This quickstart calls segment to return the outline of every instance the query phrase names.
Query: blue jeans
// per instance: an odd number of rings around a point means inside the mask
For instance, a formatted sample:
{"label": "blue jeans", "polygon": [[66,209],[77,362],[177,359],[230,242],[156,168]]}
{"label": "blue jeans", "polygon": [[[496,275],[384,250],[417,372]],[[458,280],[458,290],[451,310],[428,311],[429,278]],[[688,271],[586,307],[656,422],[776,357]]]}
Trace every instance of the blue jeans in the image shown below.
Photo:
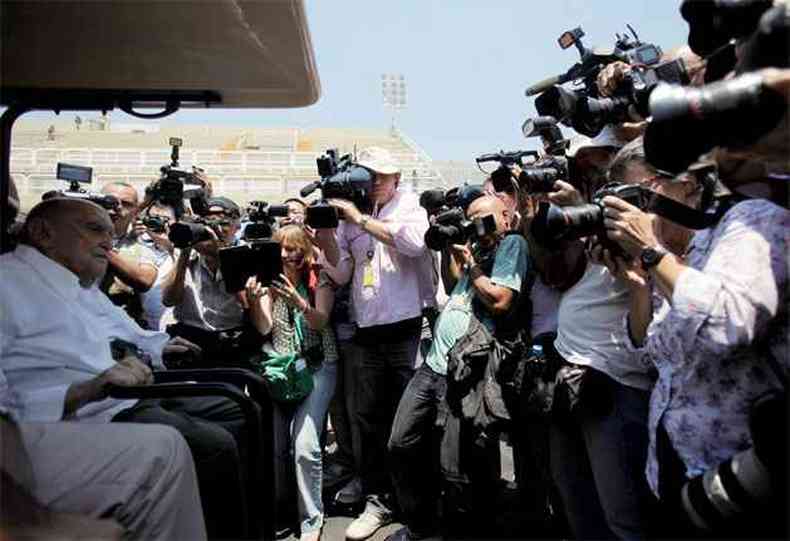
{"label": "blue jeans", "polygon": [[320,529],[324,519],[322,496],[322,454],[321,437],[329,404],[335,389],[337,370],[337,364],[325,362],[317,372],[313,374],[314,386],[312,393],[294,408],[275,403],[274,412],[274,447],[277,460],[275,485],[276,493],[281,499],[290,492],[291,482],[289,474],[291,470],[290,464],[292,460],[295,471],[299,519],[302,534]]}
{"label": "blue jeans", "polygon": [[402,514],[403,521],[415,535],[430,535],[436,527],[440,482],[439,471],[439,441],[435,427],[439,406],[446,392],[446,376],[435,372],[424,362],[413,376],[402,396],[394,420],[388,446],[392,459],[392,475],[395,492]]}
{"label": "blue jeans", "polygon": [[551,469],[554,480],[561,495],[570,525],[575,537],[581,539],[639,539],[647,537],[653,501],[644,473],[648,445],[647,422],[649,392],[622,385],[605,375],[605,384],[595,391],[609,396],[598,395],[592,399],[609,405],[605,408],[596,408],[590,403],[582,403],[568,419],[552,418],[550,430]]}

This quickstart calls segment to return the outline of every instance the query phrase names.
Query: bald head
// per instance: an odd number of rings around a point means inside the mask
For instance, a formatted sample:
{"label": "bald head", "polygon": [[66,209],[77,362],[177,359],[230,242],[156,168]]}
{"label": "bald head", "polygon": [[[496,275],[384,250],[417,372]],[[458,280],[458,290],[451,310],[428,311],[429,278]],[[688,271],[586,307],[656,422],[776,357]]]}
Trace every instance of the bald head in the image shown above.
{"label": "bald head", "polygon": [[499,198],[492,195],[484,195],[474,200],[468,207],[466,214],[469,219],[482,218],[486,216],[493,215],[496,223],[496,233],[502,235],[510,229],[510,213],[505,203]]}
{"label": "bald head", "polygon": [[75,198],[55,197],[41,202],[34,207],[27,216],[23,231],[23,242],[36,248],[43,254],[74,273],[83,285],[89,285],[103,276],[106,270],[108,253],[112,246],[113,225],[107,212],[101,207],[89,201]]}

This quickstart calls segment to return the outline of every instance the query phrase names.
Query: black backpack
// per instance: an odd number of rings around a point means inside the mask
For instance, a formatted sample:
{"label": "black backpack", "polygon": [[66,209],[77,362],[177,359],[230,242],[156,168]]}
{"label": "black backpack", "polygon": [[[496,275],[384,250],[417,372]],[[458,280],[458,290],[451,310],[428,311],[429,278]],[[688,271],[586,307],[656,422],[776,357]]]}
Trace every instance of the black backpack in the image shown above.
{"label": "black backpack", "polygon": [[448,353],[446,404],[453,415],[469,423],[479,438],[497,437],[499,433],[507,429],[518,407],[524,371],[522,365],[530,344],[530,333],[532,310],[530,295],[535,274],[530,270],[515,301],[514,307],[505,315],[494,320],[494,334],[483,324],[477,315],[481,307],[477,306],[473,309],[467,332],[454,345]]}

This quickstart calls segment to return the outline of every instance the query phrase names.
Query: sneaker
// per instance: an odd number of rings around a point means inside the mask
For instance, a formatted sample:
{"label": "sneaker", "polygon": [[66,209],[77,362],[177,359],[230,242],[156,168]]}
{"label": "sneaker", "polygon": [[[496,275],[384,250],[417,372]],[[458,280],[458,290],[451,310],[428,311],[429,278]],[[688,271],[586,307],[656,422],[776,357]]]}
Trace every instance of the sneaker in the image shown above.
{"label": "sneaker", "polygon": [[363,498],[361,483],[359,477],[355,477],[337,492],[334,498],[334,502],[339,505],[353,505],[359,503]]}
{"label": "sneaker", "polygon": [[347,541],[362,541],[372,536],[376,531],[385,526],[389,525],[392,521],[392,514],[389,512],[377,512],[366,509],[363,513],[354,520],[348,527],[345,534]]}

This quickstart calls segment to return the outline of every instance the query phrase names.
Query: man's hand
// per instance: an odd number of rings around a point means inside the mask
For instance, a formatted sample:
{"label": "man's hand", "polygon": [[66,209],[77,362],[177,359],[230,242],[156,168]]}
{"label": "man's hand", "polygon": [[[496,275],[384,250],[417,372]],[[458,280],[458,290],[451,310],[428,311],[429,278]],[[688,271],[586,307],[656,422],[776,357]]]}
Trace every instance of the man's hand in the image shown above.
{"label": "man's hand", "polygon": [[359,225],[363,215],[362,214],[353,202],[341,199],[329,199],[327,202],[332,206],[336,208],[341,212],[342,218],[346,221],[356,225]]}
{"label": "man's hand", "polygon": [[117,362],[116,365],[104,371],[98,376],[102,397],[107,397],[107,385],[112,384],[120,386],[148,385],[153,383],[153,376],[150,368],[132,356],[127,356]]}
{"label": "man's hand", "polygon": [[605,66],[599,73],[596,81],[599,93],[603,97],[609,97],[613,95],[616,90],[622,83],[626,79],[627,75],[631,70],[631,66],[621,61],[617,61]]}
{"label": "man's hand", "polygon": [[549,202],[562,207],[565,206],[576,206],[584,204],[585,201],[580,192],[573,186],[569,183],[558,179],[553,186],[554,190],[546,195]]}
{"label": "man's hand", "polygon": [[470,248],[466,245],[454,244],[450,246],[450,253],[456,262],[461,267],[465,267],[470,268],[476,264],[475,260]]}
{"label": "man's hand", "polygon": [[620,245],[625,252],[635,258],[639,258],[643,250],[647,248],[654,248],[660,244],[655,234],[653,224],[653,216],[644,212],[623,200],[613,196],[605,196],[602,201],[605,206],[604,215],[604,224],[607,230],[607,236]]}
{"label": "man's hand", "polygon": [[202,348],[195,344],[181,337],[176,336],[166,343],[162,351],[163,355],[181,355],[190,353],[199,359],[202,355]]}

